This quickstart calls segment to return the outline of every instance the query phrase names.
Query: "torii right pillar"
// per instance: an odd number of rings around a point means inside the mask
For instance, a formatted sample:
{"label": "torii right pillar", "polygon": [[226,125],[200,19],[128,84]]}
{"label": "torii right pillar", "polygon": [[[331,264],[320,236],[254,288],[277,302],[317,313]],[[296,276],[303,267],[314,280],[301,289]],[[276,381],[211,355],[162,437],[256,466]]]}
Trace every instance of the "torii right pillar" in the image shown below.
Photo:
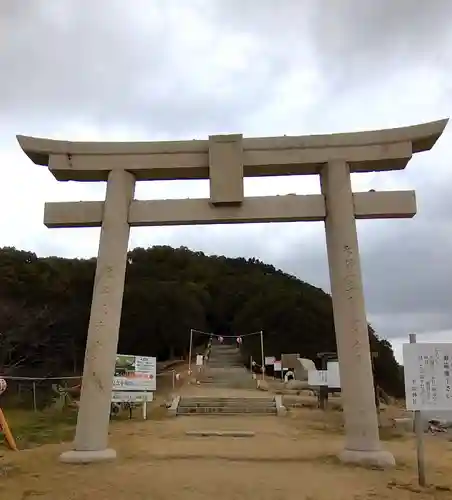
{"label": "torii right pillar", "polygon": [[326,206],[325,229],[337,347],[339,361],[346,437],[344,449],[340,455],[342,462],[374,465],[385,467],[396,465],[392,453],[382,450],[379,437],[379,428],[373,388],[373,376],[370,355],[370,347],[362,281],[350,170],[346,160],[334,160],[325,165],[321,173],[321,184]]}

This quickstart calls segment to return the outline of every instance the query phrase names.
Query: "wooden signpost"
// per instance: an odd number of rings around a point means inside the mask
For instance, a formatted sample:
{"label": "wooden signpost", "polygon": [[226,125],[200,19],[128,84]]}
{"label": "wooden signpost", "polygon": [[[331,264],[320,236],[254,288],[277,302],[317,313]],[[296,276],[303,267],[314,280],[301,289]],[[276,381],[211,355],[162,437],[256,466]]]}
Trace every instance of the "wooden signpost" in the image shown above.
{"label": "wooden signpost", "polygon": [[[0,409],[0,434],[3,434],[9,447],[14,451],[18,451],[18,449],[14,438],[11,432],[5,416],[1,408]],[[4,379],[0,379],[0,395],[4,393],[7,387],[7,383]]]}

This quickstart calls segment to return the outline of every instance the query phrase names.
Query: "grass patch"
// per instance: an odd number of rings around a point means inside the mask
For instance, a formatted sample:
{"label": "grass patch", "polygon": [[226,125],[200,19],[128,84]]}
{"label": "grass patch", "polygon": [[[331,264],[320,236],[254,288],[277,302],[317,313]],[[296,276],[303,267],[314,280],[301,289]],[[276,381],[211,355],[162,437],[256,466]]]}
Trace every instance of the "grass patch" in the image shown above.
{"label": "grass patch", "polygon": [[[10,428],[19,449],[26,449],[45,444],[53,444],[71,441],[74,435],[77,418],[77,409],[66,409],[62,412],[50,409],[39,412],[35,412],[27,410],[12,410],[4,410],[4,412]],[[147,419],[152,420],[163,420],[167,418],[167,409],[159,406],[148,407]],[[129,411],[122,411],[111,419],[111,424],[115,426],[115,422],[123,422],[129,420]],[[141,412],[141,408],[136,408],[133,411],[132,421],[142,420]],[[8,447],[2,435],[0,433],[0,447]]]}
{"label": "grass patch", "polygon": [[77,410],[68,410],[61,412],[50,410],[40,412],[36,412],[23,410],[11,410],[5,411],[5,415],[16,442],[19,449],[24,449],[43,444],[58,443],[71,440],[73,436],[76,422],[77,414]]}

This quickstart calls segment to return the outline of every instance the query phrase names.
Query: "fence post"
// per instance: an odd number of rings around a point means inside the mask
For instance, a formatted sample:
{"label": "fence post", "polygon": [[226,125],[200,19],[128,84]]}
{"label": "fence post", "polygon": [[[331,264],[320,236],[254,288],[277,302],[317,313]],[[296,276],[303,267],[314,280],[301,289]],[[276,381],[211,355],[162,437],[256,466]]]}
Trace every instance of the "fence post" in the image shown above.
{"label": "fence post", "polygon": [[33,398],[33,408],[34,412],[37,412],[37,408],[36,393],[36,383],[34,380],[32,384]]}

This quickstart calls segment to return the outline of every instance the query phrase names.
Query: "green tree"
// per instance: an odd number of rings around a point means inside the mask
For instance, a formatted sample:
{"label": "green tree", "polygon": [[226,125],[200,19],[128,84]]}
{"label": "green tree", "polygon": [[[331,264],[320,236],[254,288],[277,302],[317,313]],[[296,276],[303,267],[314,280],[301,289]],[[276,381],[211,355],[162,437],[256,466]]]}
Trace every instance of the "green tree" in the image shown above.
{"label": "green tree", "polygon": [[[207,256],[200,252],[193,252],[184,247],[174,249],[168,246],[157,246],[152,248],[137,248],[129,252],[120,330],[118,352],[126,354],[155,355],[160,360],[187,355],[190,328],[227,335],[244,334],[263,329],[265,338],[265,352],[269,355],[294,352],[314,360],[318,352],[336,350],[331,297],[319,289],[256,259],[232,259],[221,256]],[[0,249],[0,369],[17,372],[61,375],[82,370],[95,272],[96,259],[65,259],[57,257],[39,258],[33,253],[6,247]],[[372,347],[379,354],[375,362],[377,382],[390,394],[403,395],[403,371],[396,361],[390,344],[377,336],[369,325],[369,335]],[[244,337],[243,349],[246,355],[260,359],[260,338]],[[195,334],[195,343],[203,343],[207,338]]]}

